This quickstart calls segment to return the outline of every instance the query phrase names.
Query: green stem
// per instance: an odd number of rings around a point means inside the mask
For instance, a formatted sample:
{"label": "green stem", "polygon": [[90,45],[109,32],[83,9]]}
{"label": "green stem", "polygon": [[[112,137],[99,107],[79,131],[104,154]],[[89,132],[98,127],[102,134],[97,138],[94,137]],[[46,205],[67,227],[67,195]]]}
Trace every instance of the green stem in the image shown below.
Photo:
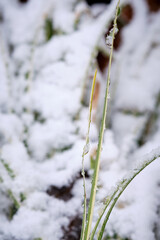
{"label": "green stem", "polygon": [[105,206],[98,219],[94,227],[90,237],[90,240],[93,240],[95,234],[101,220],[107,208],[111,202],[114,198],[116,194],[118,191],[118,186],[111,196],[107,201]]}
{"label": "green stem", "polygon": [[20,204],[13,194],[13,193],[9,188],[8,193],[9,197],[10,197],[14,204],[17,209],[21,208],[20,207]]}
{"label": "green stem", "polygon": [[[92,61],[97,56],[98,52],[98,51],[97,47],[99,46],[99,42],[101,39],[102,35],[104,35],[106,27],[109,27],[111,19],[112,19],[112,10],[110,15],[106,20],[104,24],[100,30],[98,34],[98,36],[93,48],[92,52],[91,50],[90,58],[88,62],[84,76],[82,87],[81,102],[82,104],[84,100],[84,99],[86,84],[87,84],[86,81],[88,77],[89,71],[91,67]],[[104,12],[104,14],[108,15],[108,11],[107,10],[105,14]],[[108,53],[107,51],[107,55],[108,57]]]}
{"label": "green stem", "polygon": [[6,75],[8,92],[9,104],[8,108],[8,112],[11,113],[11,104],[12,98],[11,83],[12,78],[11,80],[11,78],[9,66],[9,59],[7,59],[6,54],[6,50],[4,44],[4,40],[2,36],[2,34],[0,34],[0,49],[2,57],[2,59],[4,66]]}
{"label": "green stem", "polygon": [[8,173],[8,174],[13,180],[15,177],[14,171],[10,168],[10,167],[8,163],[6,163],[4,159],[0,158],[0,160],[4,167]]}
{"label": "green stem", "polygon": [[114,22],[112,37],[112,41],[110,54],[108,70],[107,79],[107,84],[106,88],[104,104],[100,132],[98,146],[95,164],[94,174],[93,177],[91,190],[90,199],[88,211],[86,228],[85,231],[85,240],[88,240],[90,235],[91,228],[93,216],[93,213],[95,201],[96,192],[98,179],[99,170],[100,162],[100,158],[102,146],[104,132],[106,119],[107,112],[108,98],[109,89],[110,81],[111,63],[112,63],[113,47],[115,34],[116,28],[117,18],[119,7],[120,0],[119,0],[116,9],[116,13],[115,17]]}
{"label": "green stem", "polygon": [[0,176],[0,183],[4,182],[3,181],[3,178]]}
{"label": "green stem", "polygon": [[83,215],[82,228],[81,235],[80,239],[83,240],[84,240],[84,233],[86,222],[86,192],[85,177],[84,162],[84,158],[86,154],[87,154],[89,149],[88,150],[89,140],[89,134],[90,130],[91,118],[92,109],[93,97],[95,85],[96,78],[97,72],[97,71],[96,69],[92,84],[91,94],[90,99],[89,110],[88,127],[86,138],[86,140],[85,145],[83,149],[82,160],[82,172],[83,180],[84,196],[84,202]]}
{"label": "green stem", "polygon": [[[98,240],[102,240],[103,234],[107,223],[111,213],[116,203],[121,195],[127,187],[138,174],[142,171],[150,164],[158,158],[160,157],[160,150],[158,149],[157,148],[158,154],[157,152],[154,156],[148,157],[148,160],[146,160],[138,167],[134,169],[131,175],[127,178],[122,179],[117,186],[119,191],[115,190],[117,194],[118,191],[118,195],[113,198],[113,201],[107,213],[101,228],[99,232],[98,239]],[[152,153],[151,151],[151,155],[153,155]]]}

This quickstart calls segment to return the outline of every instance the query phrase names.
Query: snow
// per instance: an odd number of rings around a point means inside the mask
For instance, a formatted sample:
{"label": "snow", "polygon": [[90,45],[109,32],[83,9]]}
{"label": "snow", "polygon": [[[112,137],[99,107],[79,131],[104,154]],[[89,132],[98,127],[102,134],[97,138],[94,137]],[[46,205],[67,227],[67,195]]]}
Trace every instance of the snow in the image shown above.
{"label": "snow", "polygon": [[[83,188],[83,182],[80,176],[82,165],[82,156],[88,125],[88,108],[81,103],[82,98],[89,99],[90,90],[88,87],[95,70],[98,65],[95,59],[98,49],[105,49],[104,54],[108,53],[104,44],[104,35],[107,31],[115,12],[116,0],[107,6],[101,5],[88,6],[85,1],[67,0],[29,0],[27,4],[22,4],[17,0],[0,0],[0,14],[4,15],[0,25],[0,90],[0,156],[14,173],[15,177],[11,178],[4,165],[0,160],[0,176],[3,180],[0,184],[0,240],[27,240],[39,238],[46,240],[56,240],[63,239],[64,230],[75,216],[82,216]],[[96,207],[94,215],[94,222],[103,201],[109,193],[113,193],[119,180],[130,174],[131,169],[142,164],[140,160],[144,154],[151,152],[143,158],[143,162],[147,159],[151,160],[155,154],[159,158],[160,129],[160,118],[158,98],[160,90],[160,70],[159,66],[160,56],[160,12],[150,13],[145,0],[126,0],[121,2],[122,5],[129,4],[133,7],[133,17],[128,25],[124,26],[121,32],[122,42],[118,50],[114,51],[111,78],[109,109],[107,117],[109,128],[105,129],[101,158]],[[160,237],[155,227],[160,217],[158,212],[160,192],[159,186],[160,178],[159,174],[160,168],[159,159],[158,159],[135,178],[127,188],[114,209],[108,224],[107,231],[110,235],[116,232],[119,236],[133,240],[158,240]],[[89,153],[85,157],[85,169],[91,176],[90,161],[91,157],[95,158],[103,103],[106,78],[106,72],[101,74],[98,68],[98,79],[100,87],[97,106],[93,106],[93,114],[89,138],[90,146],[85,150]],[[54,193],[51,197],[47,192],[50,187],[56,187],[61,192],[61,187],[70,187],[71,199],[65,200],[62,195],[58,198]],[[46,19],[50,19],[58,34],[54,34],[50,40],[46,41],[44,28]],[[10,208],[13,204],[13,200],[7,195],[10,189],[21,206],[11,219],[8,218]],[[89,196],[91,177],[86,179],[87,197]],[[20,193],[25,194],[25,200],[21,201]],[[30,78],[27,77],[30,72],[32,73]],[[31,87],[27,92],[27,86]],[[145,135],[145,140],[141,141]]]}

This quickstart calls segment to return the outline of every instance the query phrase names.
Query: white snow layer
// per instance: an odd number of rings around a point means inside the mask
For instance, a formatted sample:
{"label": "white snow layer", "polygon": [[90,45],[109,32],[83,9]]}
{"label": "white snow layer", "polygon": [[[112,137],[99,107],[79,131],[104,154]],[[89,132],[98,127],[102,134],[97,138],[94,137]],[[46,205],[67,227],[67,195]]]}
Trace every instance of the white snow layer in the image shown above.
{"label": "white snow layer", "polygon": [[[94,58],[97,53],[97,49],[101,47],[103,36],[114,16],[116,1],[107,6],[103,5],[90,7],[83,1],[79,2],[75,0],[31,0],[23,4],[16,0],[0,0],[0,107],[0,234],[0,240],[32,240],[36,239],[51,240],[65,239],[63,229],[66,229],[72,219],[77,215],[82,216],[82,207],[83,195],[82,180],[79,176],[81,169],[81,157],[87,130],[88,109],[80,102],[88,80],[93,74],[96,64]],[[120,3],[132,5],[133,15],[131,22],[121,30],[122,44],[114,54],[114,59],[112,68],[110,109],[108,116],[111,128],[105,131],[101,159],[97,210],[110,190],[135,164],[144,155],[160,145],[160,116],[158,99],[160,91],[160,12],[150,13],[145,0],[125,0]],[[113,235],[115,233],[122,237],[134,240],[160,240],[157,229],[159,218],[158,214],[160,191],[160,165],[158,159],[136,178],[125,191],[112,214],[107,229],[107,234]],[[94,117],[91,127],[90,137],[91,149],[85,160],[85,168],[90,172],[90,157],[95,158],[98,138],[99,121],[102,110],[103,90],[106,73],[98,75],[100,90],[98,107],[94,109]],[[51,186],[60,189],[65,186],[71,186],[69,198],[52,196],[47,194]],[[14,200],[8,193],[10,190],[20,204],[18,211],[9,219],[9,212]],[[47,19],[52,26],[53,36],[47,41],[45,33]],[[90,180],[87,180],[87,195],[89,195]],[[25,196],[25,200],[21,201],[22,192]],[[97,211],[93,221],[99,212]]]}

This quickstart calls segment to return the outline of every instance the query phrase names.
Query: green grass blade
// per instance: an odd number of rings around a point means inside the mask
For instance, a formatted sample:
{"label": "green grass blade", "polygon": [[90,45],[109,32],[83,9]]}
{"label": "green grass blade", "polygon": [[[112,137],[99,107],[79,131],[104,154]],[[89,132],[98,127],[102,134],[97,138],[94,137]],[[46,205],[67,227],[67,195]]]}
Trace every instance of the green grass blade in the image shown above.
{"label": "green grass blade", "polygon": [[121,180],[117,186],[118,188],[118,190],[115,195],[113,199],[112,199],[113,201],[107,213],[101,228],[99,232],[98,239],[98,240],[102,240],[103,234],[107,223],[111,213],[116,203],[121,195],[127,187],[138,174],[142,171],[149,165],[158,158],[160,157],[160,149],[155,149],[157,150],[153,150],[150,154],[145,157],[146,160],[143,161],[140,166],[139,166],[133,170],[129,177],[127,177]]}
{"label": "green grass blade", "polygon": [[8,173],[8,174],[13,180],[15,177],[14,171],[10,168],[9,164],[5,162],[5,160],[1,158],[0,160],[4,167]]}
{"label": "green grass blade", "polygon": [[99,139],[98,145],[94,171],[92,183],[90,198],[89,206],[88,210],[87,221],[85,232],[85,240],[88,240],[90,235],[91,228],[93,216],[93,212],[94,208],[95,200],[97,185],[99,170],[100,162],[100,158],[102,146],[104,132],[106,119],[107,111],[108,99],[110,80],[111,64],[112,62],[113,48],[115,33],[116,33],[117,19],[119,7],[120,0],[119,0],[116,8],[116,12],[115,16],[113,29],[112,36],[111,48],[110,53],[108,70],[107,79],[106,89],[105,94],[105,98],[104,102],[102,119],[101,124]]}
{"label": "green grass blade", "polygon": [[106,210],[110,204],[111,202],[114,198],[118,191],[118,186],[110,197],[108,197],[108,198],[105,204],[106,204],[99,217],[94,227],[90,237],[90,240],[93,240],[95,234],[101,220]]}
{"label": "green grass blade", "polygon": [[13,193],[9,188],[8,193],[8,194],[13,203],[13,204],[10,209],[9,217],[10,221],[17,212],[20,207],[20,204],[16,198],[13,194]]}
{"label": "green grass blade", "polygon": [[0,176],[0,183],[4,182],[3,181],[3,178]]}
{"label": "green grass blade", "polygon": [[11,199],[18,210],[20,207],[20,205],[18,201],[13,194],[11,190],[8,190],[8,194]]}
{"label": "green grass blade", "polygon": [[87,154],[89,149],[88,150],[89,142],[89,136],[91,120],[92,106],[93,101],[93,97],[95,85],[96,78],[97,72],[97,71],[96,69],[94,76],[92,84],[91,94],[90,99],[89,110],[88,127],[86,138],[86,140],[85,145],[83,149],[82,160],[82,172],[83,180],[84,196],[84,200],[83,217],[82,225],[81,238],[79,239],[84,240],[84,234],[86,222],[86,210],[87,206],[86,201],[86,190],[85,177],[84,162],[84,158],[86,154]]}

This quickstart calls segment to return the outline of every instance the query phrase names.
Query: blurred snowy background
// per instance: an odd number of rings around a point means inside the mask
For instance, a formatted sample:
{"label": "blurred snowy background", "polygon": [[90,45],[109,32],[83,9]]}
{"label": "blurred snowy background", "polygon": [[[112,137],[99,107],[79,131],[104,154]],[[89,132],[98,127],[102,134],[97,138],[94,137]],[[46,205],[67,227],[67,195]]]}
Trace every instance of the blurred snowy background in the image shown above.
{"label": "blurred snowy background", "polygon": [[[94,98],[90,140],[91,144],[89,153],[86,157],[85,162],[87,189],[88,196],[91,180],[92,166],[95,157],[104,96],[109,51],[105,43],[105,38],[112,25],[117,1],[53,0],[0,0],[0,240],[79,240],[81,227],[83,194],[81,171],[81,157],[87,129],[89,97],[94,70],[98,67],[98,73]],[[160,145],[160,0],[121,0],[121,14],[118,20],[119,31],[115,39],[110,91],[109,112],[107,119],[101,161],[99,183],[95,215],[94,220],[98,216],[98,212],[104,200],[113,185],[139,161],[142,156]],[[105,239],[134,240],[160,240],[160,164],[158,159],[136,178],[121,197],[112,214],[108,226]]]}

